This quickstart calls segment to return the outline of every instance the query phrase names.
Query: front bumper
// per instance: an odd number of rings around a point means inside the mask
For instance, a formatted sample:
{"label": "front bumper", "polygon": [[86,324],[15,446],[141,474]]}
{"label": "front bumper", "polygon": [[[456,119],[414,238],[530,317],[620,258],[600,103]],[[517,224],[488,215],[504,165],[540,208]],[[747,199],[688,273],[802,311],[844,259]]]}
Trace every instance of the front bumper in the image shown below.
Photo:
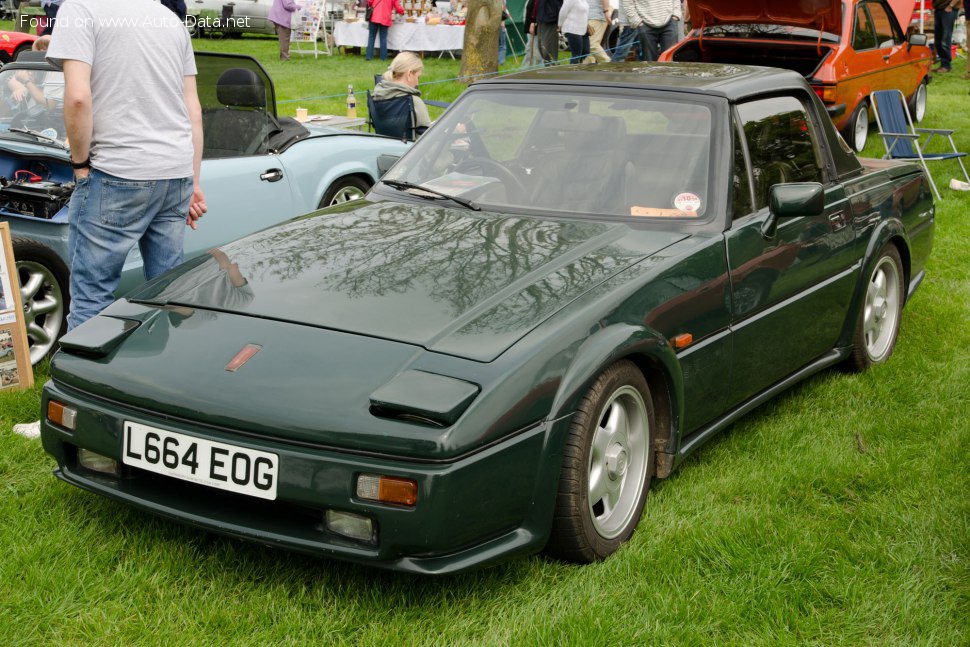
{"label": "front bumper", "polygon": [[[42,412],[52,397],[79,410],[74,433],[42,420],[41,431],[44,448],[57,460],[56,475],[67,483],[170,519],[215,532],[286,549],[404,571],[431,574],[455,573],[480,567],[515,555],[540,551],[548,536],[561,457],[548,455],[547,448],[562,445],[549,441],[568,427],[569,418],[527,428],[497,444],[449,462],[423,462],[252,439],[224,430],[163,418],[49,382],[44,389]],[[266,501],[123,466],[120,478],[80,467],[76,448],[84,448],[121,461],[123,422],[130,421],[279,455],[279,481],[276,501]],[[359,500],[354,492],[357,475],[363,473],[392,475],[413,479],[419,484],[417,502],[413,509]],[[359,542],[328,532],[322,519],[327,509],[371,516],[377,529],[375,544]]]}

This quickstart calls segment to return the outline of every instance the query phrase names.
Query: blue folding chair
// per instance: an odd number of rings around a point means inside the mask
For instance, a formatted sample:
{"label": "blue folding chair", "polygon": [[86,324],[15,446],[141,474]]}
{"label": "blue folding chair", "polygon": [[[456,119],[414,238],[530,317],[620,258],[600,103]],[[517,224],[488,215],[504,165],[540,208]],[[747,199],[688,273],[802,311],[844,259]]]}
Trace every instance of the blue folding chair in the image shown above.
{"label": "blue folding chair", "polygon": [[412,96],[407,95],[379,101],[375,101],[368,89],[367,94],[367,103],[370,125],[376,133],[409,141],[416,140],[417,133],[414,125],[415,121]]}
{"label": "blue folding chair", "polygon": [[[957,159],[968,183],[970,179],[962,160],[968,153],[958,152],[952,137],[953,130],[941,129],[914,128],[905,101],[903,93],[897,89],[879,91],[872,93],[873,107],[881,136],[887,149],[883,159],[919,160],[931,184],[938,200],[943,200],[926,165],[926,161]],[[952,152],[924,152],[936,135],[945,136],[949,141]],[[923,133],[930,136],[920,145],[920,138]]]}

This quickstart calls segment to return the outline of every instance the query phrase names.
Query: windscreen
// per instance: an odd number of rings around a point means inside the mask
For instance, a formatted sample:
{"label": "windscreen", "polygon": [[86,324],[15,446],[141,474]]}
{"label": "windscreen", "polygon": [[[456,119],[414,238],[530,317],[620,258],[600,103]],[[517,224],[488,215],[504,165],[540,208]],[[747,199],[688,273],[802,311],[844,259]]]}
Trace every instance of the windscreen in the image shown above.
{"label": "windscreen", "polygon": [[387,179],[413,183],[446,194],[471,200],[485,209],[644,218],[677,218],[697,220],[706,214],[710,192],[712,114],[710,106],[689,101],[511,89],[474,93],[450,108],[441,119],[388,174]]}
{"label": "windscreen", "polygon": [[63,142],[66,137],[63,119],[64,87],[64,77],[60,71],[49,71],[33,69],[8,69],[0,73],[0,131],[7,131],[11,129],[27,129],[41,134],[45,137]]}

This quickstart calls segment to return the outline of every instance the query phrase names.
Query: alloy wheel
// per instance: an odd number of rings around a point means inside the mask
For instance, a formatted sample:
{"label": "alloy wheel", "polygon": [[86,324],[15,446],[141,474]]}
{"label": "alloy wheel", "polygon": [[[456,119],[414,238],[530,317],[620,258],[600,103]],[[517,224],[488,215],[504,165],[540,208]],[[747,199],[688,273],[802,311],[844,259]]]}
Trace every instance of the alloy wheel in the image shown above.
{"label": "alloy wheel", "polygon": [[863,322],[863,332],[866,351],[872,362],[879,362],[886,356],[892,347],[900,309],[899,277],[897,265],[889,257],[883,257],[873,272],[868,285],[864,307]]}
{"label": "alloy wheel", "polygon": [[327,207],[359,199],[365,196],[365,191],[358,187],[352,185],[349,185],[338,188]]}
{"label": "alloy wheel", "polygon": [[619,388],[611,395],[601,412],[592,440],[588,470],[588,510],[593,526],[601,536],[610,539],[622,533],[639,510],[638,506],[646,480],[649,431],[647,410],[641,395],[634,387],[627,385]]}
{"label": "alloy wheel", "polygon": [[25,322],[30,345],[31,364],[36,364],[51,351],[61,332],[64,313],[64,300],[61,287],[51,270],[43,264],[32,261],[19,261],[17,265],[21,281],[21,294],[25,317]]}

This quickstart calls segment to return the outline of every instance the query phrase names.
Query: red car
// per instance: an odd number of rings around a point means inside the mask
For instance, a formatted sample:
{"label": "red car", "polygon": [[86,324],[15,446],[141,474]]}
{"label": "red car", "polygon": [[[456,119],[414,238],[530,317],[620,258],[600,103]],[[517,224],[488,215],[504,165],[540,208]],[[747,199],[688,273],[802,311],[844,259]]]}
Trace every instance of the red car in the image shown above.
{"label": "red car", "polygon": [[924,116],[932,56],[925,34],[912,34],[907,38],[887,0],[818,0],[811,2],[771,2],[767,0],[687,0],[694,28],[685,39],[661,55],[661,61],[735,63],[792,69],[805,76],[823,102],[846,141],[858,152],[866,145],[871,114],[869,95],[878,90],[898,88],[907,96],[912,117],[918,123]]}
{"label": "red car", "polygon": [[18,55],[23,51],[27,51],[31,50],[33,43],[38,37],[32,34],[9,31],[0,31],[0,64],[5,64],[15,60]]}

